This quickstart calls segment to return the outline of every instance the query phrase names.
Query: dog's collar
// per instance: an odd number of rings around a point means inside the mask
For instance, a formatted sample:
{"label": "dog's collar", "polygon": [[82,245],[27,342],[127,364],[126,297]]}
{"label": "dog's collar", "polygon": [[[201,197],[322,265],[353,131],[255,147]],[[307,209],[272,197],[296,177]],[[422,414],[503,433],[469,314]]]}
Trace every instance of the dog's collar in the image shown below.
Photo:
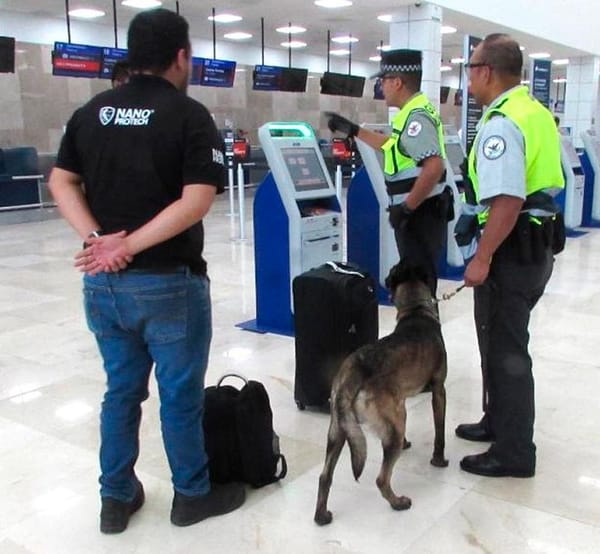
{"label": "dog's collar", "polygon": [[397,310],[397,314],[396,321],[400,320],[398,316],[400,313],[413,311],[417,309],[422,309],[429,315],[434,319],[439,322],[439,316],[435,307],[438,301],[434,298],[430,298],[428,299],[424,298],[409,302],[398,305],[394,304]]}

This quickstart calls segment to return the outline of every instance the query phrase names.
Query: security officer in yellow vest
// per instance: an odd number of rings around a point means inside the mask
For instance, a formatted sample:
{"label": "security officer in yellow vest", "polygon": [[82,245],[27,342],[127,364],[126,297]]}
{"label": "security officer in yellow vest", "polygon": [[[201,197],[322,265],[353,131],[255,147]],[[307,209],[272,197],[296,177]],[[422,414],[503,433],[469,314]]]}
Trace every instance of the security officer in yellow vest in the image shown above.
{"label": "security officer in yellow vest", "polygon": [[493,443],[485,453],[463,457],[460,466],[466,472],[493,477],[531,477],[535,474],[536,448],[533,440],[534,418],[534,384],[531,358],[528,352],[530,313],[543,293],[553,269],[554,215],[557,209],[552,197],[564,187],[560,161],[559,136],[551,113],[529,94],[528,88],[520,85],[523,59],[518,43],[506,34],[494,34],[486,37],[474,50],[467,65],[470,91],[478,103],[487,107],[478,126],[478,131],[469,156],[469,175],[478,209],[477,215],[479,236],[474,253],[465,269],[465,284],[474,288],[475,316],[484,383],[484,416],[479,423],[458,425],[456,435],[467,440]]}
{"label": "security officer in yellow vest", "polygon": [[381,79],[383,95],[388,106],[400,108],[392,123],[393,131],[390,137],[363,128],[336,113],[326,112],[329,129],[333,132],[339,131],[349,136],[358,138],[373,148],[383,150],[386,187],[390,198],[389,219],[394,230],[397,247],[401,259],[406,259],[424,267],[428,274],[430,287],[434,296],[437,288],[437,264],[447,238],[447,221],[453,217],[450,212],[452,201],[451,189],[445,187],[445,153],[442,124],[438,113],[424,94],[420,91],[422,71],[421,51],[401,49],[383,52],[379,72],[372,77]]}

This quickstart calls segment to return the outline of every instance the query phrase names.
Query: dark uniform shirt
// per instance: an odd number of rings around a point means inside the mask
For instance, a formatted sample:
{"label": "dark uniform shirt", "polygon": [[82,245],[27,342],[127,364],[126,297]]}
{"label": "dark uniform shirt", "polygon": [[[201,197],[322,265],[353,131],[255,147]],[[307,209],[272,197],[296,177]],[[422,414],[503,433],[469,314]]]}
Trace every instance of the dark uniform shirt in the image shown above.
{"label": "dark uniform shirt", "polygon": [[[222,140],[209,113],[203,105],[188,97],[163,78],[149,75],[134,75],[128,84],[100,94],[74,113],[68,124],[57,158],[56,167],[81,175],[83,179],[86,197],[92,213],[105,234],[125,230],[129,233],[142,226],[182,195],[183,186],[190,184],[213,184],[219,193],[224,190],[225,174]],[[184,265],[201,274],[206,273],[206,263],[202,257],[204,237],[202,221],[169,240],[137,254],[128,268],[168,268]]]}

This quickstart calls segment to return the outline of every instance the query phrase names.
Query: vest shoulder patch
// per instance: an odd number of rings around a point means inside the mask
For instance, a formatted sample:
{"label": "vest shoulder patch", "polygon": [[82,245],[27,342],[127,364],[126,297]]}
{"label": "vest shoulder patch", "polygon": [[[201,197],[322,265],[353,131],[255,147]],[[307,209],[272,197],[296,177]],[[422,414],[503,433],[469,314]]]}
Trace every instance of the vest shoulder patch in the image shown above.
{"label": "vest shoulder patch", "polygon": [[490,160],[495,160],[501,157],[504,153],[506,149],[506,142],[500,135],[494,135],[487,138],[482,146],[482,150],[484,157]]}
{"label": "vest shoulder patch", "polygon": [[411,121],[407,128],[407,132],[408,136],[413,137],[415,137],[419,135],[422,129],[422,125],[420,122],[416,121]]}

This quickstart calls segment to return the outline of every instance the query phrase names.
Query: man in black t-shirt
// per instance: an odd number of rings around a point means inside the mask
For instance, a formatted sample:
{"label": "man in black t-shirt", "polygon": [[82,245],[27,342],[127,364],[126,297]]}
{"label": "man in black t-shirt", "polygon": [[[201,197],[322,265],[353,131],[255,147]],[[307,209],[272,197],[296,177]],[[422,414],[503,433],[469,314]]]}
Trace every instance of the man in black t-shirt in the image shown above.
{"label": "man in black t-shirt", "polygon": [[88,324],[97,339],[107,377],[107,388],[101,408],[100,493],[102,502],[100,528],[105,534],[124,531],[131,515],[144,504],[144,490],[133,469],[139,453],[138,445],[142,403],[148,396],[148,381],[153,364],[158,382],[162,434],[175,492],[171,513],[172,524],[183,526],[236,509],[246,499],[242,484],[210,485],[202,424],[204,381],[212,330],[209,283],[202,254],[204,237],[202,221],[216,195],[224,190],[223,144],[207,109],[185,95],[192,60],[188,24],[181,16],[164,9],[141,12],[132,20],[128,33],[128,52],[132,75],[129,83],[100,94],[74,113],[67,126],[49,185],[62,214],[86,243],[75,259],[84,276],[84,303]]}

